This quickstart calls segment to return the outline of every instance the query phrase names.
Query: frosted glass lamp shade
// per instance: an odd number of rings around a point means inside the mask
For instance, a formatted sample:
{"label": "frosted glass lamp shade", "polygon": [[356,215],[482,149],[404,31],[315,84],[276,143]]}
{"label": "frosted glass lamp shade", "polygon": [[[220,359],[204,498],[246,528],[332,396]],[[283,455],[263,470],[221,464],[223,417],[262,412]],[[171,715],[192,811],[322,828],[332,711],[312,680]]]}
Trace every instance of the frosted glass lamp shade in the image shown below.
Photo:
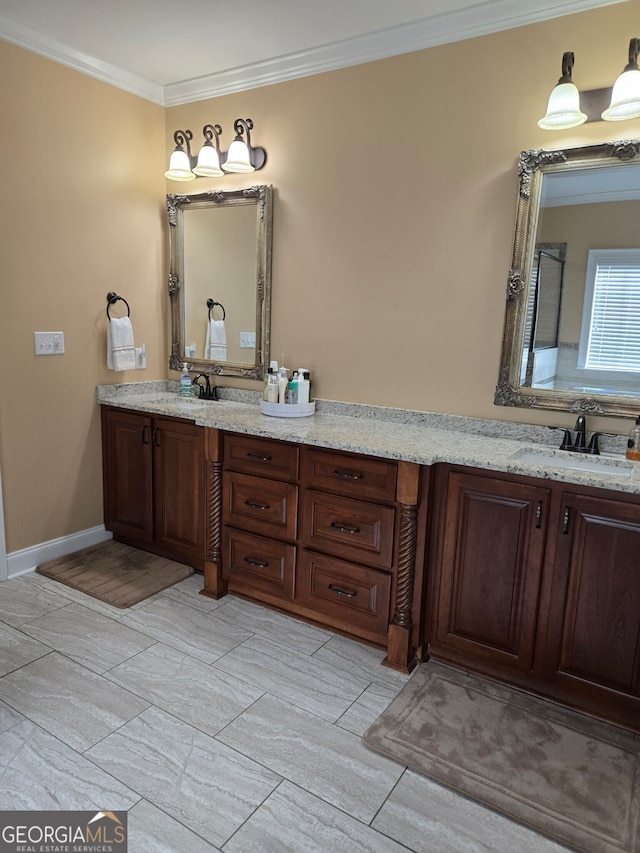
{"label": "frosted glass lamp shade", "polygon": [[543,129],[566,129],[583,124],[587,119],[587,115],[580,110],[579,91],[573,82],[560,82],[553,90],[549,98],[546,115],[538,121],[538,126]]}
{"label": "frosted glass lamp shade", "polygon": [[241,139],[236,137],[230,145],[226,161],[222,165],[222,169],[227,172],[240,173],[249,173],[255,170],[250,160],[249,150],[247,144]]}
{"label": "frosted glass lamp shade", "polygon": [[181,147],[177,147],[171,155],[170,159],[169,168],[165,173],[166,178],[176,181],[189,181],[194,180],[196,176],[191,169],[191,165],[189,156]]}
{"label": "frosted glass lamp shade", "polygon": [[204,144],[200,150],[198,155],[197,164],[193,170],[195,175],[203,177],[218,177],[224,174],[220,167],[218,153],[212,144]]}
{"label": "frosted glass lamp shade", "polygon": [[610,105],[602,114],[602,119],[608,121],[626,120],[640,117],[640,70],[636,69],[624,70],[614,83]]}

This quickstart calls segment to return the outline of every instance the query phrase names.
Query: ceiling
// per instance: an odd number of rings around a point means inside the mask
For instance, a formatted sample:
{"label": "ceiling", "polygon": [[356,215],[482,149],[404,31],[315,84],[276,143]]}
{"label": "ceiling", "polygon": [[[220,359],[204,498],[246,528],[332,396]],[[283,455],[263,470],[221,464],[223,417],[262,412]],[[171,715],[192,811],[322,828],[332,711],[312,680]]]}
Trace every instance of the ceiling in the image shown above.
{"label": "ceiling", "polygon": [[28,49],[164,106],[194,101],[418,50],[628,0],[0,0],[0,38]]}

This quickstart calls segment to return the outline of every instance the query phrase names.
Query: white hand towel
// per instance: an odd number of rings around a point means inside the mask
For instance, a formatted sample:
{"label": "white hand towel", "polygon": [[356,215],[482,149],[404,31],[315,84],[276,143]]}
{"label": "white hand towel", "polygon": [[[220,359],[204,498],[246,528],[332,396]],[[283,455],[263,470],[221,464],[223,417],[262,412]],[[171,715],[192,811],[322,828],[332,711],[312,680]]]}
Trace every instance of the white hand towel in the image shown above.
{"label": "white hand towel", "polygon": [[119,371],[136,368],[136,358],[132,326],[129,317],[109,319],[107,333],[107,368]]}
{"label": "white hand towel", "polygon": [[205,358],[218,362],[227,361],[226,344],[226,333],[224,320],[208,320],[205,348]]}

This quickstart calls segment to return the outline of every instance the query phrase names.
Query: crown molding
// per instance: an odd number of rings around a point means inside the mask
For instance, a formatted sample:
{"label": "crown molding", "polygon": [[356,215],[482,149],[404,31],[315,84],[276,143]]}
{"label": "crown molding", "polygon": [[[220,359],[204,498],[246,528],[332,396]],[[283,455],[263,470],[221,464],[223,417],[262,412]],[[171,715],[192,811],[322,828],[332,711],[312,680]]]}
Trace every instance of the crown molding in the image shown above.
{"label": "crown molding", "polygon": [[463,12],[459,10],[357,37],[186,81],[165,85],[165,106],[172,106],[215,97],[335,70],[513,28],[614,4],[629,0],[520,0],[491,0],[471,7]]}
{"label": "crown molding", "polygon": [[63,43],[37,32],[30,28],[22,25],[0,13],[0,39],[14,44],[39,55],[157,104],[164,106],[164,87],[160,84],[151,81],[76,50]]}
{"label": "crown molding", "polygon": [[212,98],[339,69],[526,25],[630,0],[490,0],[476,4],[463,11],[457,10],[384,30],[281,56],[189,80],[164,85],[156,83],[68,47],[0,14],[0,38],[150,101],[166,107]]}

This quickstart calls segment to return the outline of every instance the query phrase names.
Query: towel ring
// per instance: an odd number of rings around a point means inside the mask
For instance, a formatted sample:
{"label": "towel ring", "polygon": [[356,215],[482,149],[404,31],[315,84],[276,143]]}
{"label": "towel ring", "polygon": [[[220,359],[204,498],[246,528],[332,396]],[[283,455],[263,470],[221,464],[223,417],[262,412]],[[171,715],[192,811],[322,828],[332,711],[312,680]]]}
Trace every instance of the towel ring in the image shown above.
{"label": "towel ring", "polygon": [[107,306],[106,311],[108,319],[111,320],[109,312],[110,307],[117,301],[123,301],[127,308],[127,316],[130,317],[130,308],[128,302],[122,297],[112,292],[107,293]]}
{"label": "towel ring", "polygon": [[213,300],[213,299],[209,298],[206,303],[209,310],[208,316],[211,321],[211,313],[212,309],[216,306],[220,307],[223,315],[222,320],[226,320],[226,312],[224,306],[219,302]]}

